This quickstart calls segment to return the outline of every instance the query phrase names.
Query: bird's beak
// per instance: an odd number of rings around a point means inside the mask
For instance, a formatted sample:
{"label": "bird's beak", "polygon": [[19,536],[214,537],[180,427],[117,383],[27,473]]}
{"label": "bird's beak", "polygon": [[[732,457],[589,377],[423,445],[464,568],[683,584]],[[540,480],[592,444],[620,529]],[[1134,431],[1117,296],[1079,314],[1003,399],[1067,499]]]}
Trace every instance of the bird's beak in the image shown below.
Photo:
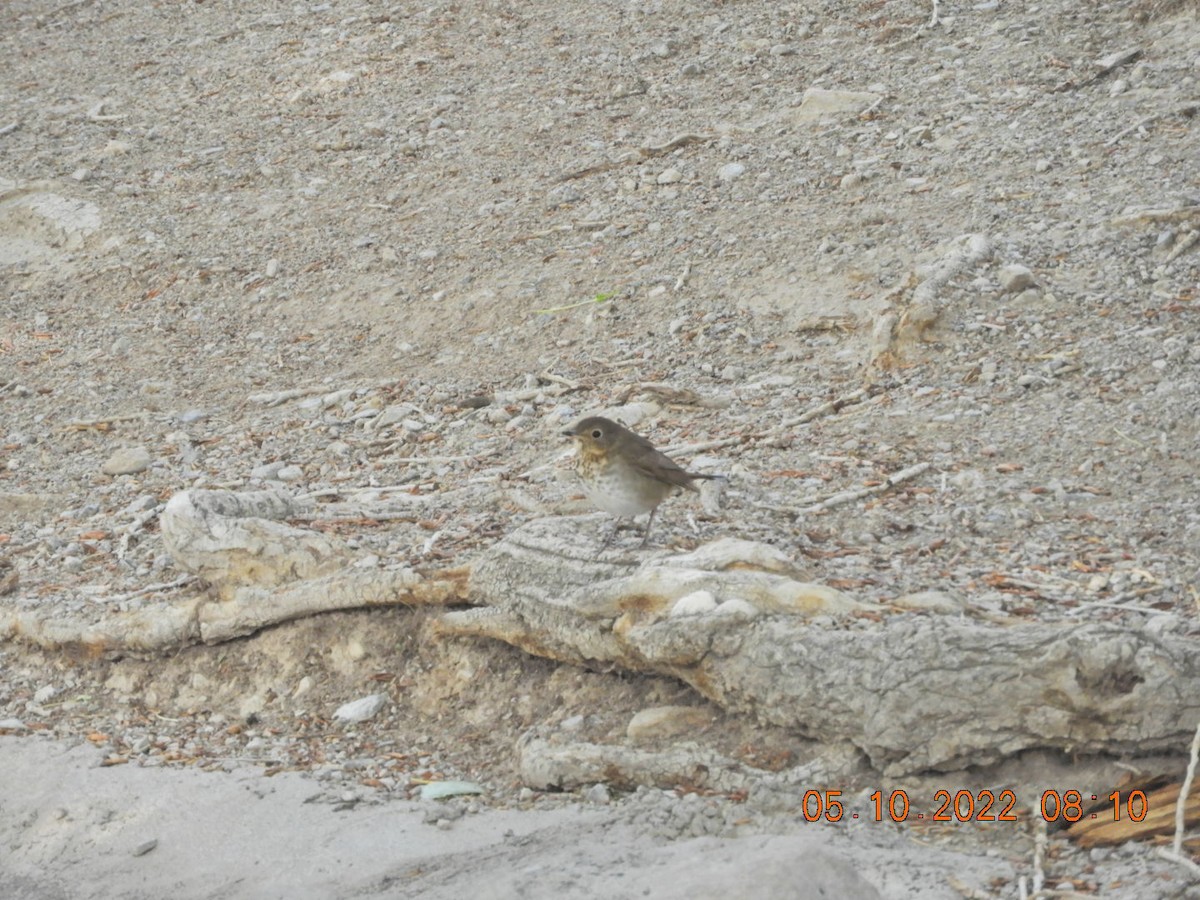
{"label": "bird's beak", "polygon": [[574,430],[568,429],[561,432],[562,435],[571,438],[575,437]]}

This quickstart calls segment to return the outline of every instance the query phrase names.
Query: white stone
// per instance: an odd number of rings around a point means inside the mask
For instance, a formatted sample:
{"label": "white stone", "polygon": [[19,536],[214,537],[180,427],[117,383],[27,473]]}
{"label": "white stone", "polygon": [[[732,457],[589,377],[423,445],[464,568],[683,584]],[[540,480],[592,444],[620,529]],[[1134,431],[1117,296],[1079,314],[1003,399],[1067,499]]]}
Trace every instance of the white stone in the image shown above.
{"label": "white stone", "polygon": [[703,707],[677,706],[665,706],[644,709],[635,714],[627,725],[626,735],[630,740],[638,742],[692,733],[710,724],[714,718],[711,710]]}
{"label": "white stone", "polygon": [[1021,264],[1011,264],[1002,267],[999,271],[999,279],[1004,292],[1019,292],[1035,284],[1035,278],[1031,270]]}
{"label": "white stone", "polygon": [[718,171],[718,179],[723,182],[730,182],[737,179],[745,173],[746,168],[742,163],[732,162],[721,167]]}
{"label": "white stone", "polygon": [[333,716],[335,720],[351,723],[365,721],[375,716],[383,707],[387,699],[385,694],[373,694],[344,704],[337,709]]}
{"label": "white stone", "polygon": [[709,591],[700,590],[688,594],[678,599],[671,608],[670,616],[675,617],[699,615],[714,611],[717,607],[717,603],[714,597]]}
{"label": "white stone", "polygon": [[273,480],[277,479],[278,474],[285,464],[279,461],[275,461],[254,467],[251,471],[251,478],[258,480]]}
{"label": "white stone", "polygon": [[596,783],[584,793],[584,799],[588,802],[597,805],[608,805],[611,801],[611,797],[608,789],[606,785],[602,783]]}
{"label": "white stone", "polygon": [[149,452],[143,447],[135,447],[133,448],[123,448],[114,452],[102,467],[102,472],[107,475],[114,476],[137,473],[146,470],[151,464],[152,458]]}
{"label": "white stone", "polygon": [[33,696],[34,703],[42,704],[50,700],[58,693],[58,689],[52,685],[45,685],[37,690]]}
{"label": "white stone", "polygon": [[813,120],[825,115],[843,113],[855,113],[867,108],[880,99],[880,95],[876,93],[809,88],[805,92],[795,118],[800,121]]}
{"label": "white stone", "polygon": [[760,615],[760,610],[750,602],[742,598],[733,598],[720,604],[715,612],[719,615],[732,616],[742,618],[755,618]]}

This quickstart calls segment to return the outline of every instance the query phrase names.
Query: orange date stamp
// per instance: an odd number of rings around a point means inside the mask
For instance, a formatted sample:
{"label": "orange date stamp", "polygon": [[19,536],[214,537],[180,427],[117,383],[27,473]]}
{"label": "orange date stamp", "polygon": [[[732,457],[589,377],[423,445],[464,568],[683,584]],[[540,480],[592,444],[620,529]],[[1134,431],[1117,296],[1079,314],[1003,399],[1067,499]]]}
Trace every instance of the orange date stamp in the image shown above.
{"label": "orange date stamp", "polygon": [[[1023,810],[1014,791],[1007,788],[996,792],[987,789],[950,791],[945,789],[935,791],[927,809],[914,809],[908,790],[898,789],[885,793],[878,789],[867,797],[870,804],[863,812],[847,811],[841,790],[805,791],[803,799],[803,817],[807,822],[856,820],[904,822],[913,820],[939,822],[1018,822]],[[1142,822],[1148,813],[1148,802],[1144,791],[1111,792],[1106,799],[1110,805],[1102,805],[1104,798],[1072,789],[1062,791],[1047,789],[1040,796],[1038,812],[1045,821],[1073,823],[1085,818]]]}

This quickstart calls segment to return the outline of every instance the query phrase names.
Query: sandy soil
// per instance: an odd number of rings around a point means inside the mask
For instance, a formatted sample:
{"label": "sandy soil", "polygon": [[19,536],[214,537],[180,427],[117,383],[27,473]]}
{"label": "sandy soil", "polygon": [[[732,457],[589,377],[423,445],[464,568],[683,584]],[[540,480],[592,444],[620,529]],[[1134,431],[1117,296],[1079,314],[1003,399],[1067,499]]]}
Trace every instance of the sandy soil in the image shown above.
{"label": "sandy soil", "polygon": [[328,803],[308,778],[290,772],[267,780],[256,770],[211,774],[188,770],[141,771],[127,766],[98,770],[95,750],[37,741],[37,752],[10,737],[0,741],[0,761],[8,781],[1,806],[6,853],[5,896],[13,898],[290,897],[313,898],[388,897],[721,897],[744,893],[746,877],[753,872],[762,896],[867,898],[881,896],[873,885],[885,887],[885,896],[958,897],[946,883],[968,885],[1012,873],[1006,861],[971,858],[934,847],[918,854],[894,831],[836,835],[818,825],[798,833],[718,839],[709,837],[665,841],[614,812],[574,804],[538,811],[488,810],[440,824],[420,805],[402,801],[380,804]]}

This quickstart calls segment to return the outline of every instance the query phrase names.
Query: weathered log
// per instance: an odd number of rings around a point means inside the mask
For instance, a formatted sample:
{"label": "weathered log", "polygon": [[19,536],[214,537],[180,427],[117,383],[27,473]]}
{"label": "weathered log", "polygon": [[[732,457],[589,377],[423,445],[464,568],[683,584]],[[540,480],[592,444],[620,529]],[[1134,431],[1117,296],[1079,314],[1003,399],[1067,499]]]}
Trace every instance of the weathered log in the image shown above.
{"label": "weathered log", "polygon": [[328,575],[347,567],[352,554],[340,541],[316,531],[297,528],[280,521],[296,515],[301,506],[283,491],[236,492],[219,490],[178,492],[166,503],[160,522],[164,545],[179,567],[206,580],[224,600],[247,585],[271,586]]}
{"label": "weathered log", "polygon": [[466,603],[467,570],[459,568],[426,575],[404,566],[355,565],[355,556],[343,544],[318,532],[294,527],[276,520],[304,512],[305,507],[282,492],[185,491],[170,499],[161,520],[164,542],[181,568],[202,578],[211,590],[198,596],[157,601],[142,599],[140,608],[123,610],[94,606],[73,614],[26,605],[0,610],[0,638],[20,639],[48,648],[77,648],[92,653],[148,653],[172,651],[193,643],[216,643],[244,636],[268,626],[324,612],[385,605],[453,605]]}
{"label": "weathered log", "polygon": [[329,577],[295,582],[287,587],[265,588],[249,585],[235,591],[227,601],[205,595],[159,602],[129,611],[111,611],[95,608],[79,614],[64,614],[60,610],[0,609],[0,639],[17,639],[49,649],[77,649],[93,654],[149,654],[174,651],[194,643],[218,643],[254,633],[266,627],[324,612],[379,606],[457,605],[465,602],[466,570],[447,570],[430,579],[408,568],[345,570]]}
{"label": "weathered log", "polygon": [[[1005,627],[952,617],[891,613],[852,618],[864,606],[831,589],[799,582],[779,569],[766,571],[750,545],[742,549],[760,562],[735,563],[728,541],[684,557],[626,556],[610,551],[595,559],[596,535],[583,519],[532,522],[484,553],[471,568],[470,597],[489,608],[448,613],[441,618],[442,633],[493,637],[546,657],[599,667],[615,666],[676,676],[719,705],[825,742],[851,741],[879,769],[892,776],[989,764],[1030,748],[1135,756],[1183,749],[1200,714],[1200,660],[1194,641],[1137,627],[1070,623],[1024,623]],[[678,600],[697,591],[709,591],[713,600],[707,612],[680,616]],[[719,557],[723,568],[703,568]]]}
{"label": "weathered log", "polygon": [[620,667],[678,677],[719,705],[826,743],[851,743],[888,776],[986,765],[1030,748],[1134,756],[1181,750],[1200,711],[1200,663],[1193,640],[1136,626],[1023,623],[1007,627],[955,617],[899,613],[857,602],[837,590],[807,581],[786,556],[769,546],[725,539],[682,556],[656,551],[598,553],[598,517],[531,522],[482,554],[469,570],[463,568],[428,576],[403,568],[356,565],[352,554],[334,541],[275,520],[294,511],[287,496],[191,492],[170,502],[163,526],[182,566],[211,580],[220,599],[204,595],[117,611],[92,606],[72,619],[25,604],[0,612],[0,637],[18,637],[50,647],[77,646],[100,652],[157,652],[191,643],[225,641],[272,624],[325,611],[392,604],[487,603],[486,608],[446,614],[439,625],[442,634],[494,637],[538,655],[601,668]]}

